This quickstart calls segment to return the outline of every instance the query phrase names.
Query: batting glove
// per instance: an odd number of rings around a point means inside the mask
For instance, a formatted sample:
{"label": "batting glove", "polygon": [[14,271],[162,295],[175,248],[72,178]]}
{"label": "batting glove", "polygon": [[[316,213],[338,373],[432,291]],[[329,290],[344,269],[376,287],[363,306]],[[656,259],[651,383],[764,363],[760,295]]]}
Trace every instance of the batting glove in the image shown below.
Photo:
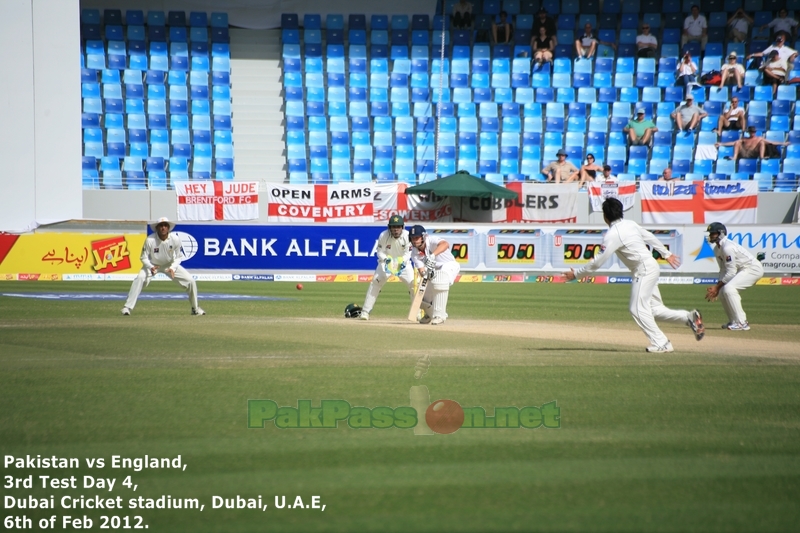
{"label": "batting glove", "polygon": [[435,260],[435,256],[431,255],[427,256],[426,256],[424,264],[427,269],[432,270],[434,269],[436,264]]}

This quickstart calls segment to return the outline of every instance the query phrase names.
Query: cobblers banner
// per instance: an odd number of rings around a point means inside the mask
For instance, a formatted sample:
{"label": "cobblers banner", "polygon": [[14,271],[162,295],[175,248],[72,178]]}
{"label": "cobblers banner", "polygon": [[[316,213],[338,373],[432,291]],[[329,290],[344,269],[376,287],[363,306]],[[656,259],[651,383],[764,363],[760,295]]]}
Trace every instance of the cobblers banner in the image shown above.
{"label": "cobblers banner", "polygon": [[258,201],[258,182],[232,181],[204,181],[182,182],[174,182],[177,200],[177,210],[178,220],[185,221],[240,220],[254,220],[259,218]]}
{"label": "cobblers banner", "polygon": [[754,181],[686,182],[672,182],[640,182],[640,191],[642,198],[642,220],[644,224],[706,224],[717,221],[726,224],[755,224],[758,201],[758,183]]}
{"label": "cobblers banner", "polygon": [[625,212],[633,207],[635,200],[636,185],[635,182],[624,182],[622,183],[589,183],[588,188],[589,199],[592,211],[602,211],[602,205],[606,198],[614,197],[620,200],[623,205]]}
{"label": "cobblers banner", "polygon": [[401,215],[408,223],[429,221],[444,222],[452,222],[452,211],[450,199],[431,195],[405,195],[408,185],[404,183],[390,183],[386,184],[374,184],[373,212],[375,221],[387,221],[392,215]]}
{"label": "cobblers banner", "polygon": [[469,198],[470,208],[481,210],[489,209],[493,212],[491,221],[496,222],[550,223],[577,223],[577,204],[579,187],[577,183],[554,184],[538,183],[514,182],[506,185],[507,189],[517,192],[519,196],[516,200]]}

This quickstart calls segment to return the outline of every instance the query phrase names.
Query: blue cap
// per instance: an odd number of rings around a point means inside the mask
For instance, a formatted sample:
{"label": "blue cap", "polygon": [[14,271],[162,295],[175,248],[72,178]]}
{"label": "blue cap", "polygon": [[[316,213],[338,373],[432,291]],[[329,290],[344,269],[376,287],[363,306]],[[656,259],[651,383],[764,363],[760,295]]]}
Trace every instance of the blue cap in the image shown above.
{"label": "blue cap", "polygon": [[420,236],[424,236],[426,233],[424,227],[420,225],[413,225],[409,231],[409,237]]}

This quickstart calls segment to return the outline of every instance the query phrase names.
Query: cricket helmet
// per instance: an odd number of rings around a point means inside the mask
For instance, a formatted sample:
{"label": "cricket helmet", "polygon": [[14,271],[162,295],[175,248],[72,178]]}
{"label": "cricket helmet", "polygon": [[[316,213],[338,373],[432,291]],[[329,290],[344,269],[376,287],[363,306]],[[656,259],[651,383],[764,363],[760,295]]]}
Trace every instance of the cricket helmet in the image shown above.
{"label": "cricket helmet", "polygon": [[346,306],[344,313],[345,318],[360,318],[362,311],[362,307],[357,305],[353,303],[351,303]]}
{"label": "cricket helmet", "polygon": [[415,225],[410,228],[409,233],[409,238],[418,236],[423,237],[427,234],[423,226],[419,225]]}
{"label": "cricket helmet", "polygon": [[709,233],[714,233],[727,234],[727,230],[725,226],[721,223],[717,222],[713,222],[708,226],[706,231]]}
{"label": "cricket helmet", "polygon": [[397,226],[402,227],[404,226],[404,220],[402,216],[398,215],[394,215],[390,217],[388,224],[389,227]]}

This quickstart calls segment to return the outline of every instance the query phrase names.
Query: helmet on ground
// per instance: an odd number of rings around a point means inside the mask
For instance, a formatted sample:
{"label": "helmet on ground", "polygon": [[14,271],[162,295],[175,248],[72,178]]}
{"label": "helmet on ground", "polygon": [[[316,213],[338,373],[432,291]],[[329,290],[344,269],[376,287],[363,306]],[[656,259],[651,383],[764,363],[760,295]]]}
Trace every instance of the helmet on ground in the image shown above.
{"label": "helmet on ground", "polygon": [[404,227],[404,220],[402,216],[398,215],[394,215],[390,217],[388,224],[389,227],[398,226],[402,227],[403,225]]}
{"label": "helmet on ground", "polygon": [[351,303],[346,306],[344,313],[345,318],[359,318],[362,312],[362,307],[357,305],[353,303]]}
{"label": "helmet on ground", "polygon": [[418,236],[423,237],[427,234],[423,226],[419,225],[413,225],[409,231],[409,238]]}

